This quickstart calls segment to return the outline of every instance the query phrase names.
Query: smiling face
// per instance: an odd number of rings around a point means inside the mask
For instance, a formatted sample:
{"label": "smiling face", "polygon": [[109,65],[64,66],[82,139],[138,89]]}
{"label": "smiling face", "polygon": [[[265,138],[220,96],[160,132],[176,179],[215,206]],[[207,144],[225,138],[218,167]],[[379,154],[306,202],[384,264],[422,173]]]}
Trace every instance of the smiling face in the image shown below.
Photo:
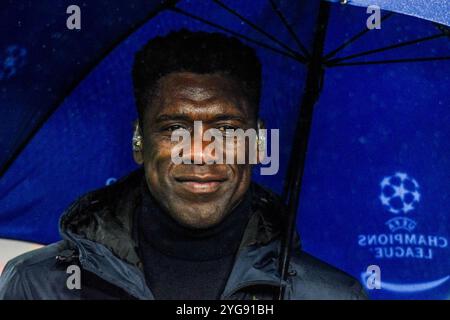
{"label": "smiling face", "polygon": [[[204,131],[213,128],[221,130],[240,128],[244,130],[257,127],[255,111],[243,94],[238,83],[228,77],[218,74],[173,73],[160,78],[158,88],[144,114],[142,121],[143,148],[135,156],[137,163],[143,163],[147,182],[150,191],[162,207],[180,224],[193,228],[206,228],[221,222],[228,213],[238,204],[249,187],[251,176],[251,164],[245,164],[174,164],[171,157],[171,151],[176,143],[171,141],[172,132],[177,129],[184,128],[190,131],[193,139],[194,121],[202,121],[202,128],[196,134],[202,136]],[[203,150],[191,150],[190,157],[204,158]]]}

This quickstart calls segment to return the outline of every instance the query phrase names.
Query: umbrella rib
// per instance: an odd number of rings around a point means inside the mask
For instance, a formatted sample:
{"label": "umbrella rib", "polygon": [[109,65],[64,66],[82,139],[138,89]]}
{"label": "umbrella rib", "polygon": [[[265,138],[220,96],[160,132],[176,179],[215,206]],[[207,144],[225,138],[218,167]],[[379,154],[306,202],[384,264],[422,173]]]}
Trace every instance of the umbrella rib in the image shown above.
{"label": "umbrella rib", "polygon": [[441,57],[433,57],[413,58],[397,59],[387,60],[369,61],[361,62],[357,62],[339,63],[328,65],[328,67],[352,66],[364,65],[385,64],[397,63],[412,62],[418,62],[437,61],[441,61],[450,60],[450,56],[443,56]]}
{"label": "umbrella rib", "polygon": [[[294,55],[298,55],[300,56],[302,55],[298,52],[294,50],[282,42],[272,35],[270,34],[254,23],[240,14],[235,10],[225,5],[225,4],[218,0],[211,0],[215,3],[231,14],[237,17],[243,21],[255,30],[282,47],[286,50],[290,52]],[[302,58],[304,58],[303,55]]]}
{"label": "umbrella rib", "polygon": [[[367,28],[366,28],[345,42],[337,48],[324,56],[324,60],[327,60],[335,56],[338,52],[342,50],[360,38],[365,34],[371,30]],[[385,14],[381,19],[381,22],[386,20],[391,17],[394,13],[387,13],[389,14]]]}
{"label": "umbrella rib", "polygon": [[298,47],[302,52],[306,58],[307,58],[311,57],[308,51],[304,45],[302,43],[292,27],[287,20],[283,13],[277,6],[274,0],[270,0],[270,2],[272,6],[272,8],[278,16],[282,22],[285,27],[288,31],[294,40]]}
{"label": "umbrella rib", "polygon": [[340,58],[329,60],[325,63],[327,64],[331,64],[332,65],[338,63],[342,61],[348,60],[359,57],[366,56],[372,54],[377,53],[402,47],[415,44],[424,42],[446,36],[442,33],[434,35],[430,36],[409,41],[403,42],[396,44],[376,49],[370,50],[355,54]]}
{"label": "umbrella rib", "polygon": [[299,55],[294,55],[289,52],[284,51],[266,44],[260,41],[256,40],[227,28],[208,20],[185,11],[181,9],[176,7],[169,8],[169,10],[188,17],[218,29],[231,34],[232,35],[250,42],[277,53],[289,58],[291,58],[300,63],[305,63],[305,58]]}

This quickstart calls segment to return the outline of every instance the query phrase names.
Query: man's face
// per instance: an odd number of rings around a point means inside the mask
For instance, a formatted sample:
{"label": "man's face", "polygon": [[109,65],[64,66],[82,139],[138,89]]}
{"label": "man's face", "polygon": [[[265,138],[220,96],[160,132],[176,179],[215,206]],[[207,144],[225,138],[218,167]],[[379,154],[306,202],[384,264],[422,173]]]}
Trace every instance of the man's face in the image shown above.
{"label": "man's face", "polygon": [[[182,128],[189,130],[193,139],[194,133],[194,121],[202,121],[202,127],[197,134],[203,137],[203,132],[212,128],[222,130],[255,128],[256,124],[254,110],[244,96],[237,82],[227,77],[217,74],[172,73],[160,79],[158,88],[144,115],[142,132],[143,138],[143,148],[137,158],[143,161],[147,183],[152,194],[163,208],[176,220],[183,225],[194,228],[207,228],[220,222],[240,201],[250,185],[251,173],[251,164],[174,164],[171,158],[171,151],[176,143],[171,141],[172,131]],[[188,157],[204,157],[203,151],[192,149]]]}

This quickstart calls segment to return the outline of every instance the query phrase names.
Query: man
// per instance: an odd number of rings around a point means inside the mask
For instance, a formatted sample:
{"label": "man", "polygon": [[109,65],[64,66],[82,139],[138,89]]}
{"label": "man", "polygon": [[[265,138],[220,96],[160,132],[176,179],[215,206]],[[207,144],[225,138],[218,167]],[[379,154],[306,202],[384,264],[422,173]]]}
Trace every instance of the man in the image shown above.
{"label": "man", "polygon": [[[180,130],[189,131],[215,129],[224,134],[233,129],[258,129],[258,110],[261,86],[261,67],[254,51],[237,40],[220,35],[182,30],[150,41],[136,56],[133,68],[133,79],[139,119],[133,139],[133,153],[136,161],[142,168],[112,185],[81,197],[64,213],[60,221],[62,241],[18,257],[9,262],[0,280],[0,298],[7,299],[273,299],[278,293],[280,282],[278,271],[280,239],[283,222],[283,206],[275,195],[251,182],[251,163],[207,163],[204,148],[193,148],[181,155],[185,159],[201,159],[191,164],[173,162],[173,133]],[[359,283],[351,277],[303,252],[296,246],[292,254],[288,278],[286,282],[285,299],[360,299],[366,297]],[[193,121],[201,121],[202,127],[195,126]]]}

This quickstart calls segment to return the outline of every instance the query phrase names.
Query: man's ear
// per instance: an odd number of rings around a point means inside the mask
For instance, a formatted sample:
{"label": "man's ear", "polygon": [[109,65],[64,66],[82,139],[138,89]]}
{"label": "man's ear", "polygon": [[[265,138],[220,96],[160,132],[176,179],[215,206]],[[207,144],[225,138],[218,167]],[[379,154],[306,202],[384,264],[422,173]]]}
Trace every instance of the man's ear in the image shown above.
{"label": "man's ear", "polygon": [[138,120],[136,120],[134,124],[134,128],[132,142],[133,157],[135,162],[139,165],[142,165],[144,161],[143,158],[143,143],[142,132]]}

